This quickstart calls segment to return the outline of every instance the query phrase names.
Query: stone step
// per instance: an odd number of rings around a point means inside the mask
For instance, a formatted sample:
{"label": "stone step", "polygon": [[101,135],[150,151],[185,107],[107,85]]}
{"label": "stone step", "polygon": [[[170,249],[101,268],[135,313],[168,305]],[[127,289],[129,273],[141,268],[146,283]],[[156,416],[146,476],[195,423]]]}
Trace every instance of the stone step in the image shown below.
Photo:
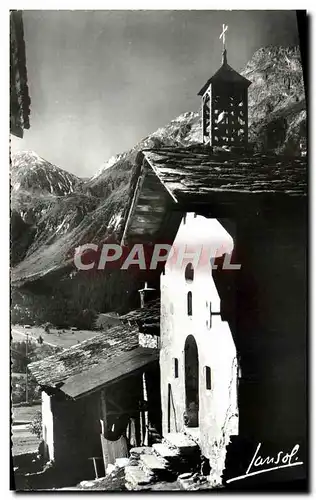
{"label": "stone step", "polygon": [[153,452],[153,451],[152,447],[146,446],[142,446],[138,447],[135,447],[130,449],[130,456],[134,457],[138,457],[143,454],[152,454]]}
{"label": "stone step", "polygon": [[180,458],[180,454],[179,453],[176,449],[172,448],[171,448],[165,443],[154,443],[152,447],[154,451],[158,455],[165,459],[165,460],[170,461],[175,460]]}
{"label": "stone step", "polygon": [[181,489],[189,491],[196,491],[205,489],[208,490],[210,489],[210,484],[205,476],[202,476],[196,473],[194,474],[182,474],[178,477],[177,481]]}
{"label": "stone step", "polygon": [[151,471],[155,474],[159,473],[168,469],[168,465],[166,461],[161,457],[159,458],[155,455],[151,455],[145,454],[140,456],[140,466],[144,466],[145,470]]}
{"label": "stone step", "polygon": [[182,432],[177,433],[169,433],[164,436],[165,445],[166,444],[172,448],[178,450],[182,454],[188,454],[197,452],[199,446],[195,442]]}
{"label": "stone step", "polygon": [[200,443],[200,431],[199,427],[186,427],[184,430],[184,434],[194,441],[198,446]]}
{"label": "stone step", "polygon": [[171,468],[168,462],[161,457],[156,456],[158,455],[152,454],[154,455],[141,455],[139,465],[146,473],[152,473],[156,480],[163,480],[168,481],[176,478],[176,474]]}
{"label": "stone step", "polygon": [[166,443],[159,443],[161,444],[152,445],[156,456],[163,458],[169,466],[170,475],[168,476],[171,478],[175,478],[181,473],[186,472],[190,472],[190,475],[195,471],[198,463],[198,458],[195,453],[181,454],[177,449],[169,447]]}
{"label": "stone step", "polygon": [[129,458],[121,457],[123,458],[116,458],[114,466],[117,468],[124,468],[129,465]]}
{"label": "stone step", "polygon": [[129,491],[149,491],[152,489],[152,485],[151,483],[146,485],[140,486],[135,486],[128,482],[125,483],[125,488]]}
{"label": "stone step", "polygon": [[125,469],[125,481],[131,485],[133,487],[143,486],[148,485],[153,482],[154,478],[153,474],[149,474],[144,471],[140,466],[126,466]]}

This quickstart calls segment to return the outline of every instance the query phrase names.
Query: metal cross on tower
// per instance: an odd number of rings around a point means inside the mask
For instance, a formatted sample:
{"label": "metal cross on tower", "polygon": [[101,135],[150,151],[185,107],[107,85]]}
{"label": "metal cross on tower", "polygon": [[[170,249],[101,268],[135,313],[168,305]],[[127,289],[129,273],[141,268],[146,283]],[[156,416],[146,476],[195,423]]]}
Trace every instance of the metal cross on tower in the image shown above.
{"label": "metal cross on tower", "polygon": [[222,32],[219,38],[220,40],[222,37],[223,45],[223,49],[225,49],[225,43],[226,37],[225,39],[225,34],[228,29],[228,25],[223,24]]}

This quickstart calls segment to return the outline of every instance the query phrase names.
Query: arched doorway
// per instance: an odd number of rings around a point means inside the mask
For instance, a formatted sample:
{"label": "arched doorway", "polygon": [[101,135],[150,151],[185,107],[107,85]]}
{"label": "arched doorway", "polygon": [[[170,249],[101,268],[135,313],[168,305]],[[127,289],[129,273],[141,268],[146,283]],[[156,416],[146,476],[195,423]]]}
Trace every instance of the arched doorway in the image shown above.
{"label": "arched doorway", "polygon": [[186,405],[186,409],[184,417],[185,423],[188,427],[198,427],[199,423],[199,369],[198,350],[196,342],[193,336],[189,335],[186,340],[184,353],[185,357],[185,387]]}

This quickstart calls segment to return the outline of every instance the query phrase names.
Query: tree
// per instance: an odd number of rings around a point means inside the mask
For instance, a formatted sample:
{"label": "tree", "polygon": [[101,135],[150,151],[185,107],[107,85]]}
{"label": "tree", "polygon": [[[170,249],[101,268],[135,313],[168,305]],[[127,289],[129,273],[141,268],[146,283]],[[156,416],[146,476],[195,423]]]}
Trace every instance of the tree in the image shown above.
{"label": "tree", "polygon": [[42,437],[42,415],[41,411],[37,411],[35,415],[29,426],[29,429],[31,433],[36,435],[39,439],[40,438]]}

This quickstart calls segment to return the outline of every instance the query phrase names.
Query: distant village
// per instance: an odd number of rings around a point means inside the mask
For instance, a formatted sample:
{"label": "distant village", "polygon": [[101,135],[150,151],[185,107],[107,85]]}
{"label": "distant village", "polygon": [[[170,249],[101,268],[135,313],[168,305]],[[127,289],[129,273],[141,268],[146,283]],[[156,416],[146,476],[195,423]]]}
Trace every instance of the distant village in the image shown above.
{"label": "distant village", "polygon": [[[137,284],[137,307],[133,304],[124,315],[113,311],[99,312],[92,328],[60,327],[48,322],[42,325],[12,325],[11,339],[12,363],[12,465],[16,490],[43,490],[192,491],[238,488],[248,469],[250,486],[260,489],[267,479],[248,467],[259,443],[264,443],[270,456],[281,450],[290,453],[294,445],[302,463],[306,464],[306,274],[307,192],[306,153],[288,156],[271,151],[255,152],[248,141],[248,89],[253,83],[230,67],[226,44],[229,28],[224,24],[219,34],[222,45],[222,63],[199,91],[202,113],[200,143],[189,147],[165,146],[145,149],[138,154],[131,183],[131,196],[119,246],[132,248],[136,245],[157,245],[156,268]],[[32,124],[30,118],[31,100],[29,95],[22,14],[17,11],[11,13],[10,133],[20,138]],[[305,479],[306,466],[294,467],[296,480]],[[207,258],[202,262],[195,258],[197,248],[207,249]],[[180,266],[170,248],[183,251]],[[23,439],[32,441],[32,452],[22,446]],[[285,482],[294,477],[291,468],[282,477]],[[162,252],[168,242],[168,252]]]}

